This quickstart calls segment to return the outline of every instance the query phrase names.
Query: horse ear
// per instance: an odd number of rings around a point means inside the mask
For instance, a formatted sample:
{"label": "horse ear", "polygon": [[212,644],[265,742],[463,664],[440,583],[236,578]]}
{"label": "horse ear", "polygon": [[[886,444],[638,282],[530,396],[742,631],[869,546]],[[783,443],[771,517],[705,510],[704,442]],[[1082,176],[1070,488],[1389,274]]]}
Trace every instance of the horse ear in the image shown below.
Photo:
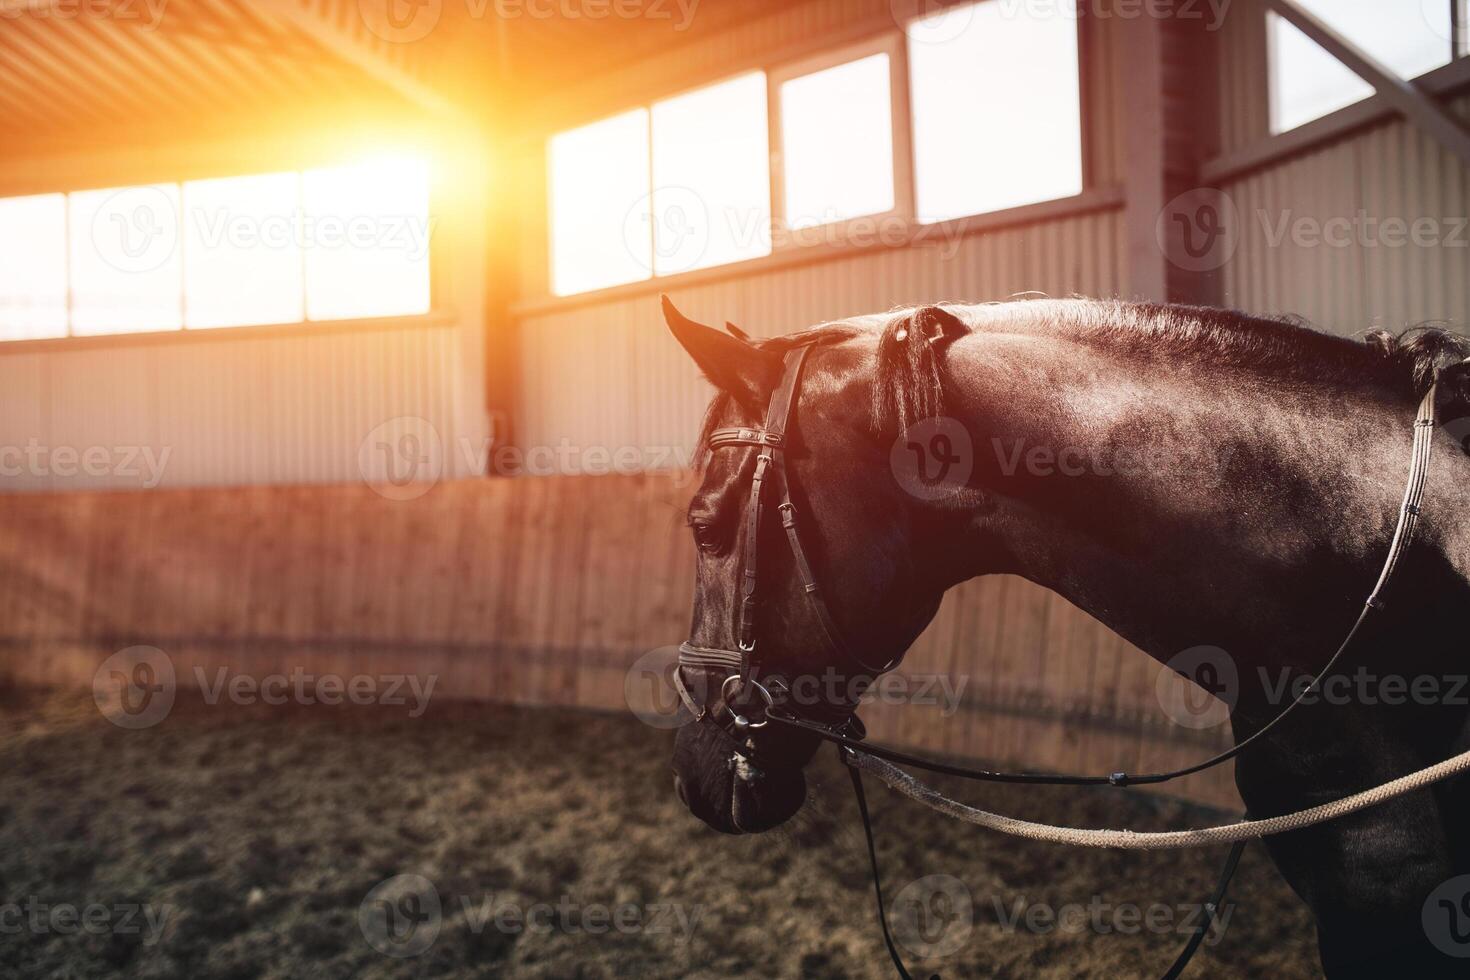
{"label": "horse ear", "polygon": [[757,412],[763,410],[780,377],[781,361],[775,354],[760,349],[741,339],[688,319],[677,310],[665,295],[661,304],[666,321],[675,338],[694,360],[707,379],[719,389],[730,394],[743,404]]}
{"label": "horse ear", "polygon": [[749,342],[750,336],[744,331],[731,322],[727,321],[725,325],[727,332],[732,336],[742,341]]}
{"label": "horse ear", "polygon": [[906,324],[900,327],[895,335],[895,339],[902,342],[910,340],[927,342],[930,347],[942,347],[971,332],[971,328],[950,311],[940,306],[930,305],[915,309]]}

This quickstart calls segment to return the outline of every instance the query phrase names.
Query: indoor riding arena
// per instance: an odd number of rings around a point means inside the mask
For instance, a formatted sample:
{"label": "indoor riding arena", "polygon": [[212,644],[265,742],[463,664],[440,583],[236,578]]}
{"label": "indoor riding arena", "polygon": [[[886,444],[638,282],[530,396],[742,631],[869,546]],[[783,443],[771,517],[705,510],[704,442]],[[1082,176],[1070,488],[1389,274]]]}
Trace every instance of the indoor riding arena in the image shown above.
{"label": "indoor riding arena", "polygon": [[1470,974],[1470,337],[1470,10],[1452,0],[0,0],[0,977],[285,978],[1435,978]]}

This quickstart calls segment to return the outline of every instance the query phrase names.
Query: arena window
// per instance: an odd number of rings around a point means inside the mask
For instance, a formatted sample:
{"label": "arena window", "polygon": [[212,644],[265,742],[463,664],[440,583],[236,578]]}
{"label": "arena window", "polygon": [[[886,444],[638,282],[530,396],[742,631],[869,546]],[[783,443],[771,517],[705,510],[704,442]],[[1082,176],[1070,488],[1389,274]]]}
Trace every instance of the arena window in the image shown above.
{"label": "arena window", "polygon": [[185,250],[189,257],[184,270],[185,321],[188,328],[207,328],[254,323],[299,322],[305,315],[302,243],[290,234],[301,193],[299,174],[293,173],[274,174],[195,181],[183,184]]}
{"label": "arena window", "polygon": [[770,192],[766,78],[764,72],[755,72],[653,104],[652,111],[652,195],[650,212],[653,230],[654,274],[665,275],[766,255],[770,250]]}
{"label": "arena window", "polygon": [[854,59],[851,49],[817,63],[802,63],[772,77],[779,90],[777,131],[780,225],[794,229],[840,224],[855,218],[889,214],[898,209],[895,177],[907,164],[907,147],[894,137],[902,128],[895,124],[895,85],[891,76],[898,60],[888,48],[897,41],[885,39],[863,50],[878,49]]}
{"label": "arena window", "polygon": [[343,167],[0,199],[0,340],[24,340],[426,314],[430,311],[430,173],[427,161],[417,157],[383,157]]}
{"label": "arena window", "polygon": [[[1302,6],[1403,78],[1414,78],[1449,63],[1456,55],[1454,5],[1462,0],[1424,0],[1420,2],[1386,3],[1381,0],[1299,0]],[[1273,134],[1282,133],[1372,96],[1374,88],[1278,14],[1268,12],[1268,38],[1270,65],[1270,127]]]}
{"label": "arena window", "polygon": [[65,336],[67,332],[67,225],[65,196],[60,193],[34,196],[0,199],[0,340],[24,340]]}
{"label": "arena window", "polygon": [[[875,39],[743,75],[553,136],[547,141],[551,292],[564,296],[767,256],[774,248],[826,242],[857,246],[884,238],[873,219],[893,219],[896,227],[937,222],[1069,197],[1083,192],[1078,16],[1075,0],[1033,5],[982,0],[911,20]],[[1005,133],[1002,150],[995,145],[996,133]]]}
{"label": "arena window", "polygon": [[552,288],[557,295],[567,295],[756,257],[770,252],[770,197],[765,74],[755,72],[654,103],[650,109],[641,108],[554,136],[548,146]]}
{"label": "arena window", "polygon": [[649,154],[649,110],[641,108],[553,136],[548,147],[550,199],[550,237],[553,292],[562,296],[649,278],[652,271],[652,223],[637,212],[637,205],[648,200],[651,184]]}
{"label": "arena window", "polygon": [[988,1],[950,8],[907,24],[916,186],[916,216],[920,222],[935,222],[1076,195],[1083,190],[1083,182],[1077,11],[1072,0],[1040,5]]}

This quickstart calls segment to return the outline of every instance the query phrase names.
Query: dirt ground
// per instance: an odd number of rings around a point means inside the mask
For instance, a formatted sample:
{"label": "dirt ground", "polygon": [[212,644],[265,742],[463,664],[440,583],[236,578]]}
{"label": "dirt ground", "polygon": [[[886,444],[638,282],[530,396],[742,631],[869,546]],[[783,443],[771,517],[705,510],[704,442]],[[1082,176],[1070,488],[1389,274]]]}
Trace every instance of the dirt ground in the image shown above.
{"label": "dirt ground", "polygon": [[[651,730],[632,717],[440,702],[414,720],[402,708],[212,707],[183,698],[157,727],[129,732],[104,721],[89,696],[0,691],[0,974],[6,976],[184,978],[410,977],[890,977],[876,924],[861,835],[845,774],[827,752],[812,771],[810,804],[788,827],[758,838],[726,838],[702,827],[677,804],[668,771],[671,733]],[[1158,977],[1174,957],[1194,911],[1175,908],[1204,900],[1222,853],[1119,854],[1068,850],[1002,838],[944,820],[871,784],[888,900],[925,959],[906,949],[910,967],[951,977]],[[1318,976],[1311,921],[1257,847],[1250,849],[1236,879],[1223,941],[1202,951],[1187,976],[1292,978]],[[1180,827],[1219,819],[1174,803],[1113,792],[950,785],[948,789],[1000,812],[1089,826]],[[383,943],[389,905],[423,927],[401,945]],[[402,899],[404,888],[423,899],[426,879],[440,914]]]}

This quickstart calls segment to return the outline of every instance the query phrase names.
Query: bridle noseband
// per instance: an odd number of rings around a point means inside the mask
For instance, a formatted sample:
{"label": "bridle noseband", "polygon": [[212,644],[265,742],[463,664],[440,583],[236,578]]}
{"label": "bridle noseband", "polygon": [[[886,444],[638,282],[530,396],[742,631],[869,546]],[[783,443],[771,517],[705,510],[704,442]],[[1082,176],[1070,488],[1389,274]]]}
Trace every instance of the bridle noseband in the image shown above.
{"label": "bridle noseband", "polygon": [[[757,621],[759,577],[759,542],[768,492],[778,495],[778,511],[801,586],[829,648],[873,677],[892,669],[901,659],[901,654],[878,668],[869,667],[852,654],[828,608],[802,543],[786,460],[791,417],[810,343],[790,348],[784,355],[782,379],[772,393],[762,427],[738,426],[715,429],[708,438],[709,450],[744,447],[757,448],[742,544],[742,570],[735,614],[736,649],[699,646],[687,641],[681,644],[674,679],[679,695],[696,720],[714,724],[742,744],[742,754],[754,751],[748,735],[773,720],[800,720],[802,724],[847,738],[861,739],[864,733],[853,703],[834,704],[827,702],[797,705],[789,686],[777,675],[756,679]],[[717,698],[696,698],[686,683],[685,671],[718,678]]]}

